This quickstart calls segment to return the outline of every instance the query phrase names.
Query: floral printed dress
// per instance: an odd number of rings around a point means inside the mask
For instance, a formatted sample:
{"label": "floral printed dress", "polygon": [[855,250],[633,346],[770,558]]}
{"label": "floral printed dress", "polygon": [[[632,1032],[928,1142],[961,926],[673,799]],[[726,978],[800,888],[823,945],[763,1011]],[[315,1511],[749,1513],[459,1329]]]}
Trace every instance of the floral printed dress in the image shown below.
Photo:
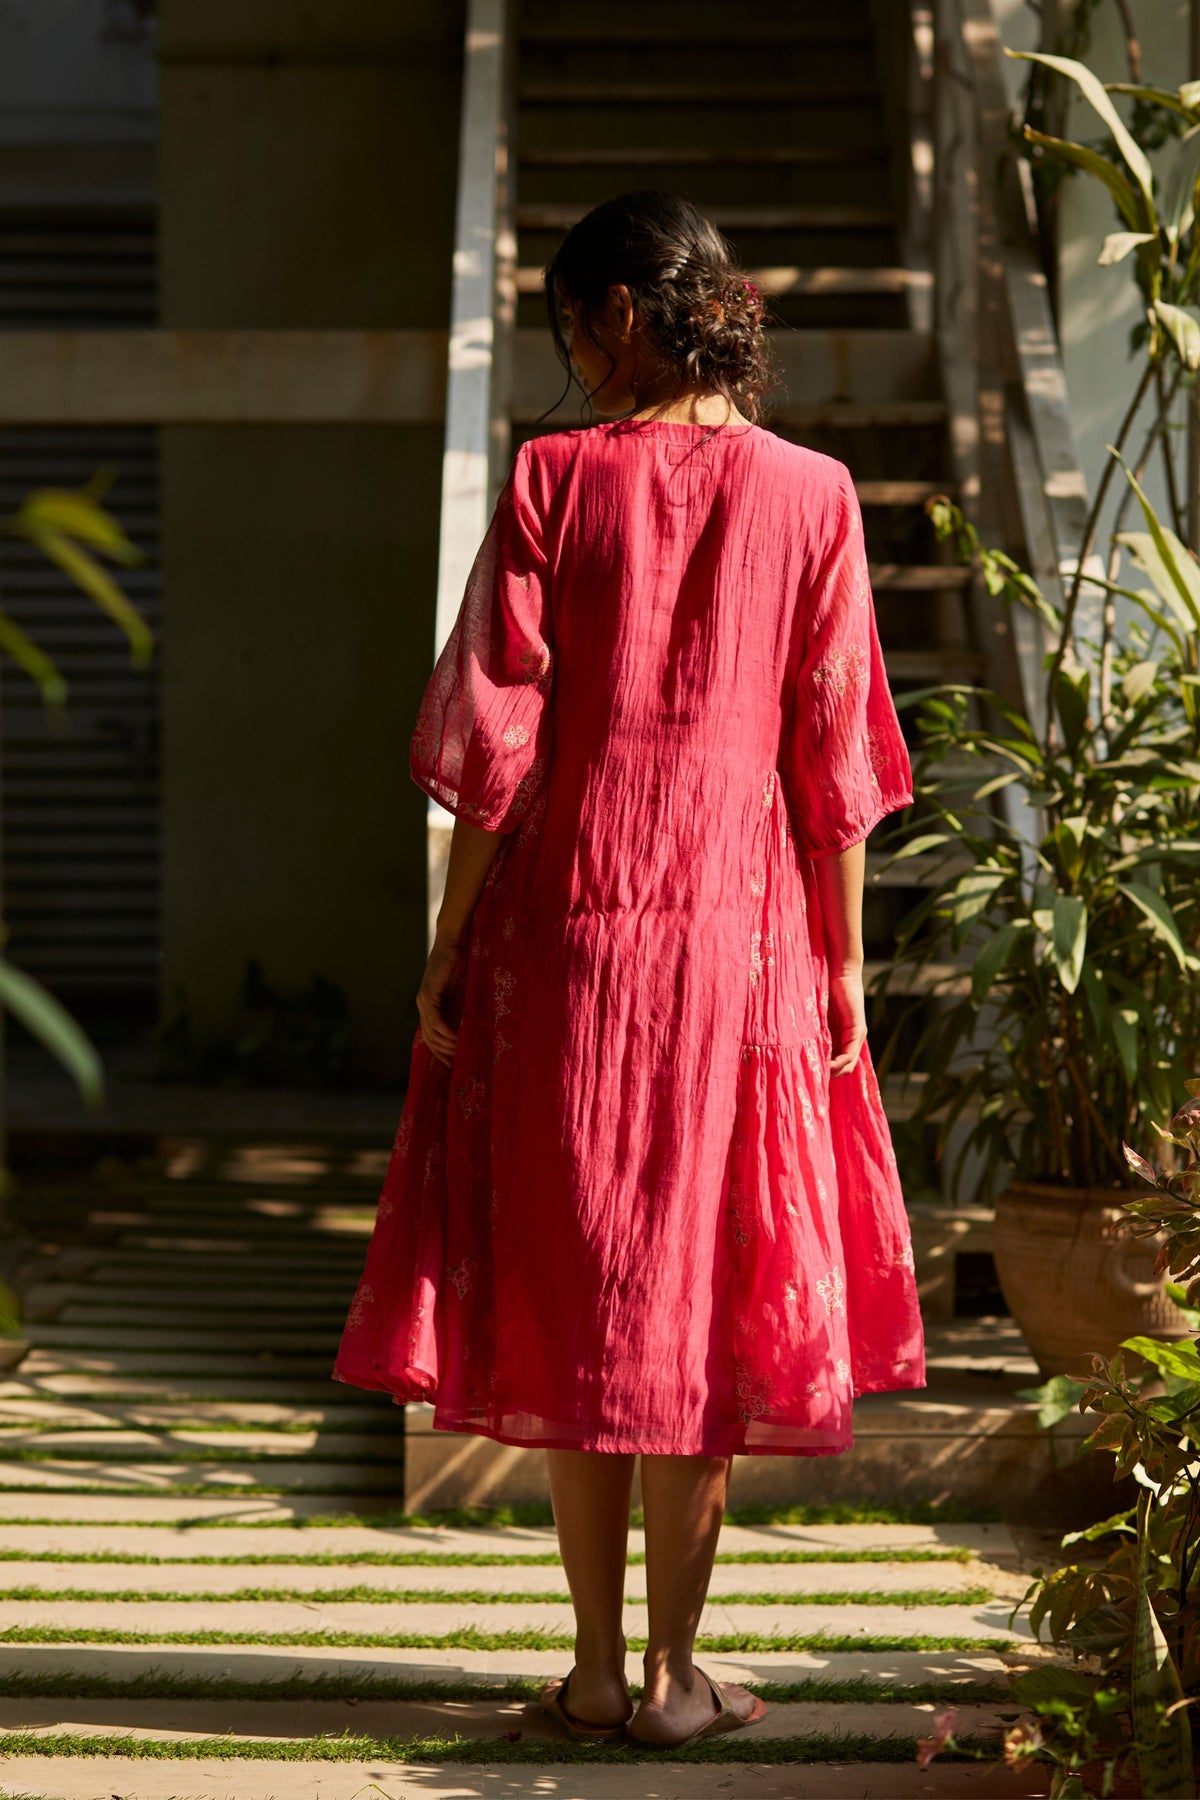
{"label": "floral printed dress", "polygon": [[424,693],[409,750],[413,779],[452,813],[503,836],[473,915],[464,967],[445,1004],[458,1035],[452,1068],[433,1058],[417,1029],[403,1108],[364,1268],[342,1335],[334,1379],[435,1403],[434,1426],[519,1444],[619,1452],[832,1454],[851,1447],[854,1395],[924,1385],[923,1343],[907,1217],[871,1059],[831,1082],[827,971],[812,860],[854,844],[911,797],[911,770],[882,666],[857,497],[846,466],[755,426],[619,421],[541,437],[520,447],[468,581],[458,618]]}

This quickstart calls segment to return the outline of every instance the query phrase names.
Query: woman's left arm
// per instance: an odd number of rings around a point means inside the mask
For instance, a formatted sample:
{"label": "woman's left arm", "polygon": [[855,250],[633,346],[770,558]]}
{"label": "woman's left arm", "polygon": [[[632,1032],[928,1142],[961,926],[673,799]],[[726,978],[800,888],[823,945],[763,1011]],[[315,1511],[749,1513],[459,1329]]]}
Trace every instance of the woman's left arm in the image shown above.
{"label": "woman's left arm", "polygon": [[443,995],[460,970],[466,949],[470,921],[489,869],[505,832],[483,829],[457,817],[452,832],[443,897],[436,920],[435,934],[421,985],[416,998],[422,1037],[435,1057],[450,1067],[455,1047],[456,1032],[442,1016]]}

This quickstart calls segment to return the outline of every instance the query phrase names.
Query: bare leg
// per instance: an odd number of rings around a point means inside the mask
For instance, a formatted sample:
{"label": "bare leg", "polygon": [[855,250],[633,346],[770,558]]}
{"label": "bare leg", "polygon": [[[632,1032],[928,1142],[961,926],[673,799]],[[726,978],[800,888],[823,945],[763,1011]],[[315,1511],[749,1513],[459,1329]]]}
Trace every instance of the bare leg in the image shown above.
{"label": "bare leg", "polygon": [[[713,1697],[707,1684],[695,1673],[693,1646],[711,1575],[728,1485],[730,1459],[693,1456],[643,1455],[642,1490],[645,1519],[649,1629],[643,1698],[631,1724],[631,1733],[647,1741],[673,1741],[701,1727],[715,1712]],[[741,1716],[748,1716],[755,1702],[746,1689],[731,1684],[724,1687],[728,1699]]]}
{"label": "bare leg", "polygon": [[630,1715],[630,1697],[625,1675],[625,1641],[622,1622],[634,1455],[552,1449],[547,1451],[552,1502],[562,1557],[576,1617],[575,1668],[565,1702],[572,1716],[595,1725],[620,1724]]}

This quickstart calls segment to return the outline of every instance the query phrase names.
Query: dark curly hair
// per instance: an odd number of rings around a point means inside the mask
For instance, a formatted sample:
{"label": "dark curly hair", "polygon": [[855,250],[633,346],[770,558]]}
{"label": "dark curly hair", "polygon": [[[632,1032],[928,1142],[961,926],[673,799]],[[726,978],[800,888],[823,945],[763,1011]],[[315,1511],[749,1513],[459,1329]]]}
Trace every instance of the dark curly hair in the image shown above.
{"label": "dark curly hair", "polygon": [[543,273],[550,328],[561,362],[570,371],[570,358],[560,324],[556,288],[575,303],[578,327],[599,350],[589,325],[606,302],[610,285],[625,283],[641,324],[649,373],[668,381],[668,399],[693,388],[720,392],[752,422],[760,422],[763,396],[779,384],[764,330],[765,306],[757,288],[738,267],[730,245],[712,223],[685,197],[657,189],[624,192],[594,207],[570,229]]}

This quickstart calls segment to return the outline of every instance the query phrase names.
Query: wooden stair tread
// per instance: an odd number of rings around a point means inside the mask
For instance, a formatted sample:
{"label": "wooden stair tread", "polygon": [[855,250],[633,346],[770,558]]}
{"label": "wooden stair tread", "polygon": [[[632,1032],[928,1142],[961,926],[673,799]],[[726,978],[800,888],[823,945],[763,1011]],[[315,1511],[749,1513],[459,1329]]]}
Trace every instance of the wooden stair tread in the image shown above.
{"label": "wooden stair tread", "polygon": [[[931,287],[933,276],[927,271],[880,265],[860,267],[842,267],[828,266],[804,269],[793,266],[748,267],[745,272],[765,294],[775,298],[899,294],[911,289]],[[543,293],[542,266],[529,265],[517,268],[517,289],[520,294]]]}
{"label": "wooden stair tread", "polygon": [[[707,216],[720,230],[775,231],[881,228],[890,226],[895,222],[891,210],[883,207],[843,205],[767,206],[717,204],[704,209]],[[516,216],[517,229],[530,231],[569,230],[581,215],[581,206],[569,203],[533,203],[518,206]]]}
{"label": "wooden stair tread", "polygon": [[521,82],[517,96],[520,103],[563,105],[658,105],[675,103],[696,104],[776,104],[794,106],[877,105],[877,91],[865,85],[803,88],[796,84],[684,82],[674,83],[610,81],[601,82],[533,81]]}
{"label": "wooden stair tread", "polygon": [[595,146],[554,148],[526,147],[518,152],[519,165],[531,167],[597,167],[672,164],[702,166],[740,165],[759,166],[825,165],[835,163],[846,165],[874,165],[887,159],[884,147],[804,145],[759,147],[693,146]]}

